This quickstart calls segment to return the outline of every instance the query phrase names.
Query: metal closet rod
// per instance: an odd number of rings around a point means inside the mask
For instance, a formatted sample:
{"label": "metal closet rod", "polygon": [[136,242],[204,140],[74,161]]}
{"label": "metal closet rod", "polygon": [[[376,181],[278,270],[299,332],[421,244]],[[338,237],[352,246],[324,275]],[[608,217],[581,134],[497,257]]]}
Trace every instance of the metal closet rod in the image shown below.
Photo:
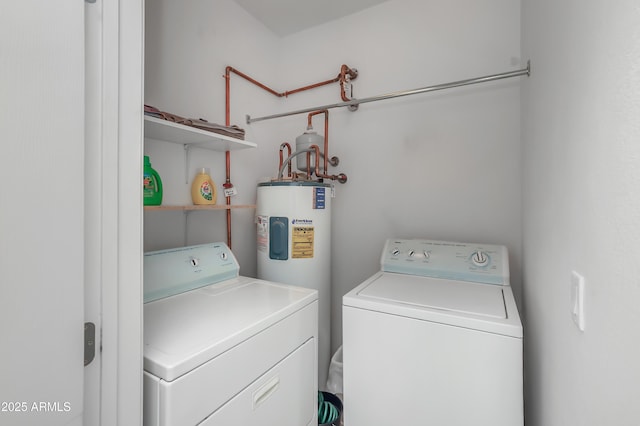
{"label": "metal closet rod", "polygon": [[321,110],[325,110],[334,108],[356,106],[360,104],[418,94],[457,87],[488,82],[525,75],[530,77],[530,61],[527,61],[527,67],[523,69],[458,81],[431,86],[416,89],[389,93],[387,94],[360,99],[354,99],[349,101],[309,108],[283,113],[276,114],[254,118],[251,118],[250,115],[246,115],[246,123],[249,124],[255,122]]}

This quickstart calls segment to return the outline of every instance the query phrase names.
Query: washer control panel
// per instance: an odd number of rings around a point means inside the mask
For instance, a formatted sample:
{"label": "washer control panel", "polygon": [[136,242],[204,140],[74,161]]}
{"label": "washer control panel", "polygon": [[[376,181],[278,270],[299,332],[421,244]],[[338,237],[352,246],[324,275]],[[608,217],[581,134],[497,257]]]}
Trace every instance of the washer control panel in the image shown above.
{"label": "washer control panel", "polygon": [[405,274],[497,285],[509,285],[508,253],[505,246],[416,239],[388,239],[385,244],[381,258],[381,271]]}
{"label": "washer control panel", "polygon": [[212,243],[200,245],[176,248],[144,253],[144,299],[145,303],[230,279],[239,276],[239,265],[233,254],[227,245],[223,243]]}

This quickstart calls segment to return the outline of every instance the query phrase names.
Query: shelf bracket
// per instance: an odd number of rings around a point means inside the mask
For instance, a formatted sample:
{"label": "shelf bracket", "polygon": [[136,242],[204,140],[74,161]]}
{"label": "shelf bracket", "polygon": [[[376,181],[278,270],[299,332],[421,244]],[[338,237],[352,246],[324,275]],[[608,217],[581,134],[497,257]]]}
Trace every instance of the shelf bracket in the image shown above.
{"label": "shelf bracket", "polygon": [[185,180],[185,184],[189,184],[189,154],[191,146],[191,145],[187,144],[183,144],[184,152],[185,150],[184,158]]}

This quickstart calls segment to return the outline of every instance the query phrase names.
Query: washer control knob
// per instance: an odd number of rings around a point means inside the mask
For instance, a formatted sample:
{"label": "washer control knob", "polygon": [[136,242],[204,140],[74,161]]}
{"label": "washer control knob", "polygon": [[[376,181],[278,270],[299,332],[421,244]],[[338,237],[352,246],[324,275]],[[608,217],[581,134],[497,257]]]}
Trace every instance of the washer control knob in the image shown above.
{"label": "washer control knob", "polygon": [[410,257],[414,257],[415,253],[416,252],[412,249],[408,251],[408,256]]}
{"label": "washer control knob", "polygon": [[191,257],[189,261],[191,265],[195,267],[199,265],[199,259],[194,257]]}
{"label": "washer control knob", "polygon": [[485,266],[489,263],[489,258],[486,253],[480,250],[478,250],[472,254],[472,261],[475,265],[480,266]]}
{"label": "washer control knob", "polygon": [[228,254],[226,252],[222,252],[221,254],[220,252],[220,259],[223,260],[223,261],[228,259]]}
{"label": "washer control knob", "polygon": [[429,259],[430,257],[430,252],[426,250],[424,250],[423,253],[423,255],[425,259]]}
{"label": "washer control knob", "polygon": [[401,251],[397,248],[393,248],[395,249],[392,249],[391,254],[394,256],[398,256],[400,252]]}

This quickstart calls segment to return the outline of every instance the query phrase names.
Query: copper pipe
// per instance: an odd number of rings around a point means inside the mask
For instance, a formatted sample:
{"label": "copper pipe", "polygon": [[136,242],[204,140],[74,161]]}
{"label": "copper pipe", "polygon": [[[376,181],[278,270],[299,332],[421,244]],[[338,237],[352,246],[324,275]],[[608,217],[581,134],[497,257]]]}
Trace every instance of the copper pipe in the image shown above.
{"label": "copper pipe", "polygon": [[232,68],[228,67],[226,68],[225,79],[225,124],[226,126],[230,126],[230,77],[229,73],[231,69]]}
{"label": "copper pipe", "polygon": [[[295,152],[285,159],[283,163],[290,163],[292,159],[301,154],[313,152],[316,156],[316,169],[320,168],[319,167],[319,157],[321,154],[318,145],[311,145],[310,147]],[[325,176],[333,180],[337,180],[341,183],[345,183],[347,180],[347,176],[341,172],[339,175],[331,175]],[[283,177],[285,167],[281,166],[276,179],[280,181]],[[310,164],[310,154],[307,157],[307,164]],[[310,180],[310,173],[308,165],[308,171],[307,176]],[[293,173],[294,177],[298,177],[298,173]]]}
{"label": "copper pipe", "polygon": [[357,77],[357,71],[348,67],[347,65],[343,64],[338,78],[340,82],[341,94],[341,99],[345,102],[352,100],[346,96],[344,85],[347,82]]}
{"label": "copper pipe", "polygon": [[341,79],[344,79],[346,76],[346,74],[349,74],[350,79],[352,79],[352,80],[357,78],[358,74],[357,70],[349,68],[347,65],[343,64],[341,68]]}
{"label": "copper pipe", "polygon": [[[230,151],[226,151],[226,180],[223,186],[225,188],[231,188],[232,186],[230,178]],[[232,249],[231,226],[231,210],[227,208],[226,214],[227,212],[227,244],[230,250]],[[231,197],[227,195],[226,200],[226,205],[229,206],[231,205]]]}
{"label": "copper pipe", "polygon": [[[319,177],[328,178],[333,180],[337,180],[341,183],[346,183],[347,177],[343,172],[338,175],[331,175],[325,174],[319,175],[316,171],[316,175]],[[316,156],[315,165],[317,171],[320,165],[319,164],[320,148],[314,144],[310,146],[309,150],[314,150]],[[310,160],[310,155],[308,152],[308,163]]]}
{"label": "copper pipe", "polygon": [[[230,127],[230,73],[232,72],[259,87],[278,97],[287,97],[288,95],[319,87],[340,81],[341,83],[341,97],[345,101],[344,87],[342,83],[346,78],[347,73],[351,79],[356,78],[358,72],[355,72],[345,65],[342,65],[339,75],[335,78],[296,89],[280,93],[261,83],[245,74],[230,66],[225,67],[225,125]],[[232,187],[230,179],[230,152],[226,150],[226,180],[224,186],[226,188]],[[227,209],[227,244],[231,249],[231,214],[230,209]],[[230,197],[226,197],[226,204],[230,206],[231,202]],[[289,163],[289,173],[291,176],[291,166]]]}
{"label": "copper pipe", "polygon": [[227,81],[227,86],[230,79],[230,73],[232,72],[259,87],[278,97],[287,97],[290,95],[337,82],[341,82],[341,98],[345,101],[349,100],[344,92],[344,88],[342,84],[347,81],[347,77],[352,80],[356,78],[358,74],[356,70],[350,68],[346,65],[343,64],[337,77],[321,82],[291,90],[282,92],[278,92],[271,88],[261,83],[244,73],[230,66],[226,67],[224,76]]}
{"label": "copper pipe", "polygon": [[[319,169],[320,163],[319,165],[320,150],[318,146],[314,144],[310,145],[310,149],[315,151],[315,163],[316,175],[318,175]],[[310,158],[310,154],[308,151],[307,156],[307,161],[308,167],[309,169]]]}
{"label": "copper pipe", "polygon": [[[278,92],[230,66],[227,66],[225,72],[225,77],[228,83],[230,77],[230,73],[232,72],[257,86],[278,97],[288,97],[289,95],[319,87],[340,81],[344,78],[343,76],[347,71],[341,71],[339,75],[332,79],[288,91]],[[350,70],[346,65],[343,65],[343,69],[345,67]]]}
{"label": "copper pipe", "polygon": [[237,70],[230,66],[226,66],[225,77],[228,83],[230,78],[230,73],[232,72],[248,81],[269,92],[276,96],[281,97],[286,95],[283,93],[279,93],[276,91],[263,84],[243,73]]}
{"label": "copper pipe", "polygon": [[[287,157],[291,156],[292,150],[291,146],[288,142],[284,142],[280,145],[279,154],[279,165],[278,170],[282,169],[284,159],[283,156],[283,152],[284,148],[287,148],[288,152]],[[288,165],[288,177],[292,177],[292,171],[291,162],[289,162]]]}
{"label": "copper pipe", "polygon": [[303,87],[289,91],[284,92],[284,96],[287,97],[292,94],[319,87],[333,83],[338,82],[340,77],[336,77],[336,78],[322,82]]}
{"label": "copper pipe", "polygon": [[[290,155],[284,160],[284,164],[288,164],[296,157],[302,154],[315,152],[312,144],[312,147],[307,148],[300,150],[294,152]],[[280,168],[276,179],[279,180],[283,179],[284,171],[285,167],[283,164]],[[310,178],[311,173],[309,169],[309,164],[311,163],[310,158],[310,153],[307,157],[307,177]],[[294,172],[293,175],[294,179],[301,175]]]}
{"label": "copper pipe", "polygon": [[[230,77],[227,72],[225,83],[225,125],[230,127]],[[230,178],[230,151],[225,151],[226,163],[226,177],[225,184],[222,186],[225,188],[229,188],[232,186]],[[232,248],[231,223],[231,210],[227,209],[226,213],[227,235],[227,244],[230,249]],[[230,197],[226,197],[226,205],[229,206],[231,205],[231,201]]]}
{"label": "copper pipe", "polygon": [[326,110],[315,111],[308,114],[308,127],[311,128],[312,126],[312,116],[319,114],[325,114],[324,137],[324,166],[323,173],[320,172],[320,169],[316,168],[316,175],[319,177],[330,177],[327,175],[328,167],[328,161],[329,155],[328,151],[329,147],[329,140],[328,136],[329,126],[329,111],[325,109]]}
{"label": "copper pipe", "polygon": [[[306,176],[308,180],[311,180],[311,174],[312,176],[311,167],[311,152],[307,151],[306,157],[307,155],[307,176]],[[317,145],[312,145],[311,148],[315,147],[316,157],[316,173],[317,173],[319,165],[318,157],[319,153],[319,149],[318,149]]]}

